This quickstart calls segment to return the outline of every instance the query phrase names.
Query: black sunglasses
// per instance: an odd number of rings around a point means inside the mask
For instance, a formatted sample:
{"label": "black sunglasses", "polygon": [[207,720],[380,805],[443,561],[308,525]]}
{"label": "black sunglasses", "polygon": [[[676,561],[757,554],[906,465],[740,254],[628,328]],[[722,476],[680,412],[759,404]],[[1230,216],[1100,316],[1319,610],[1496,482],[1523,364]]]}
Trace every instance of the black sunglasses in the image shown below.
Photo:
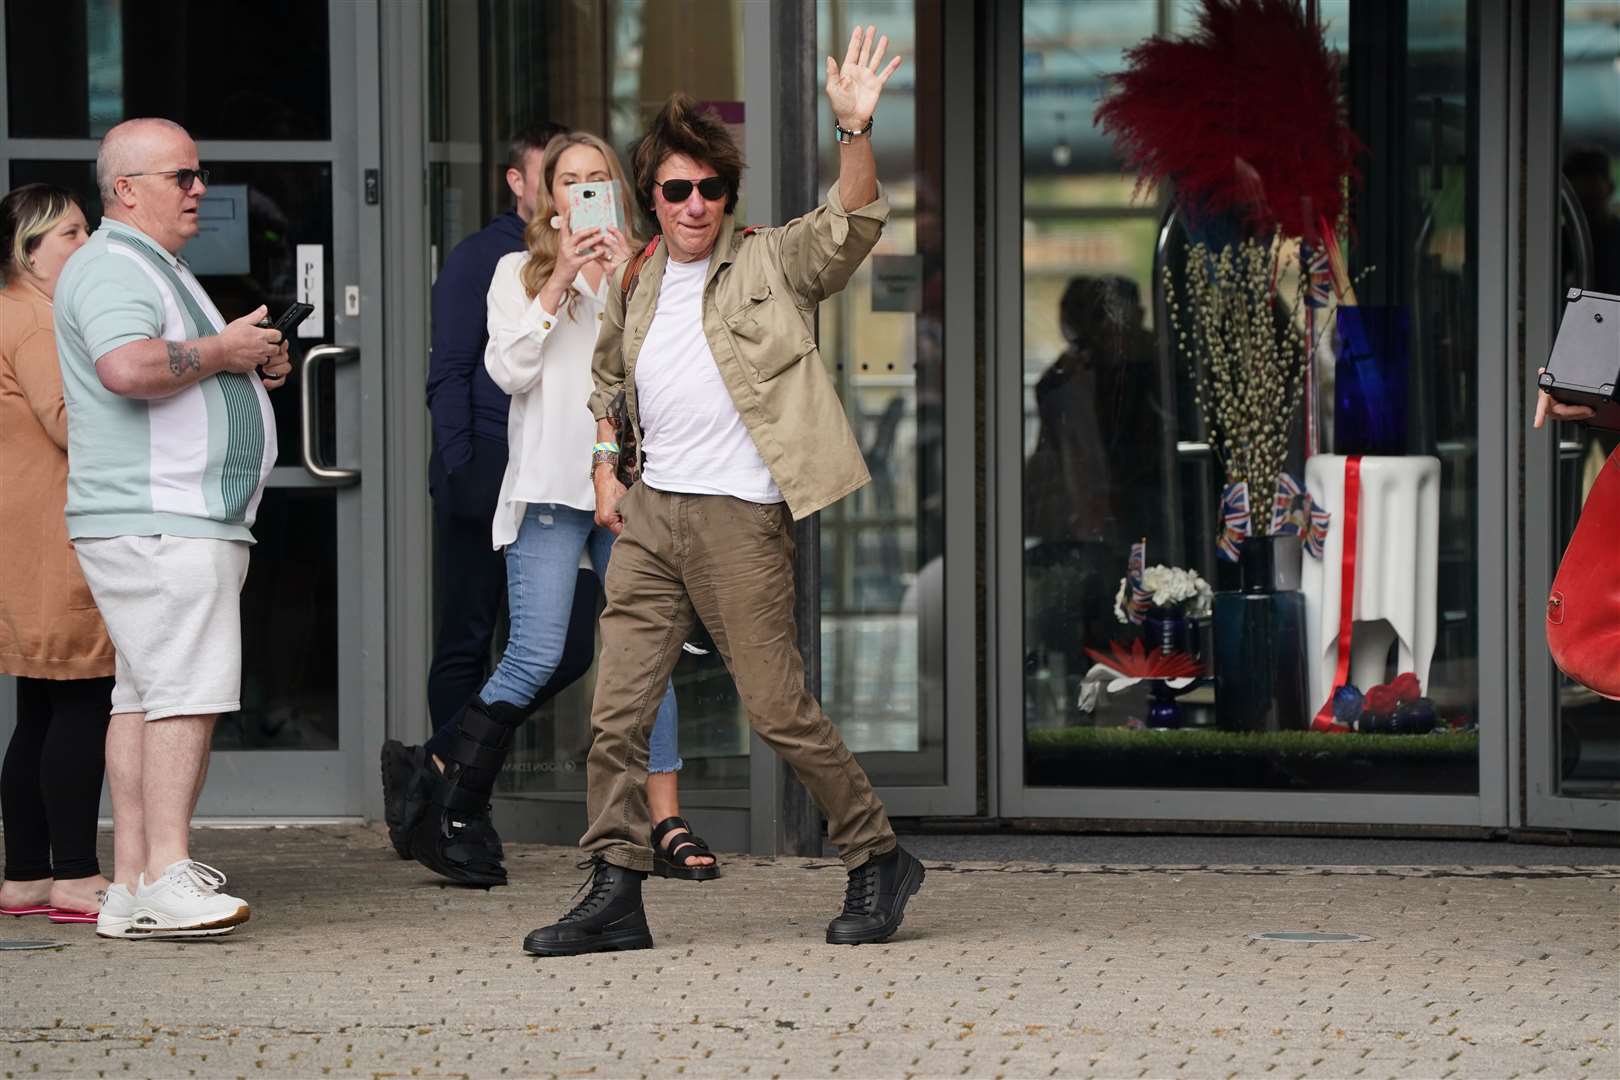
{"label": "black sunglasses", "polygon": [[711,176],[695,181],[688,179],[670,179],[654,186],[660,187],[666,200],[671,203],[680,203],[687,200],[695,186],[704,199],[712,201],[720,199],[728,193],[727,181],[718,176]]}
{"label": "black sunglasses", "polygon": [[199,179],[206,187],[209,181],[209,169],[197,169],[183,168],[175,170],[122,174],[126,177],[153,176],[172,176],[182,191],[189,192]]}

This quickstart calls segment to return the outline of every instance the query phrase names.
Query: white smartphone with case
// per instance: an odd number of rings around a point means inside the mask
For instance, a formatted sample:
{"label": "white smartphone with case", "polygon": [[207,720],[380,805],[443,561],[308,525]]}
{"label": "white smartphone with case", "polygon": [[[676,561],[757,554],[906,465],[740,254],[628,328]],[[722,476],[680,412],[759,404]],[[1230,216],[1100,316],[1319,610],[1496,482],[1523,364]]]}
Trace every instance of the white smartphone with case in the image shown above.
{"label": "white smartphone with case", "polygon": [[595,227],[623,229],[622,217],[616,194],[616,184],[610,181],[577,183],[568,185],[569,215],[569,230],[576,232]]}

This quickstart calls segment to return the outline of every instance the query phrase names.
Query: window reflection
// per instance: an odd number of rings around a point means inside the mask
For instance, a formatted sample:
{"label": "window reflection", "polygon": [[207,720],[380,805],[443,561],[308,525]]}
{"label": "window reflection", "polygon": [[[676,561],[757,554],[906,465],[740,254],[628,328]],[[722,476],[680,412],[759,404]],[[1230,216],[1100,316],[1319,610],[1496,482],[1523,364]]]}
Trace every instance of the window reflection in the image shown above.
{"label": "window reflection", "polygon": [[6,4],[7,77],[10,137],[97,138],[126,117],[163,116],[182,124],[198,139],[322,140],[330,138],[329,15],[327,0],[281,0],[273,5],[245,0],[156,5],[119,0],[61,0],[57,2],[14,2]]}
{"label": "window reflection", "polygon": [[[1406,455],[1439,457],[1441,467],[1439,579],[1431,602],[1441,628],[1425,690],[1448,729],[1431,737],[1307,731],[1311,712],[1293,708],[1277,732],[1218,729],[1214,685],[1197,683],[1181,695],[1177,730],[1163,730],[1146,682],[1115,689],[1088,677],[1095,661],[1086,651],[1143,638],[1144,630],[1120,624],[1113,608],[1132,542],[1147,540],[1147,562],[1197,569],[1218,590],[1238,589],[1236,568],[1214,558],[1223,475],[1207,449],[1187,363],[1171,339],[1157,267],[1186,265],[1186,223],[1170,213],[1173,191],[1137,196],[1109,141],[1090,121],[1111,74],[1124,68],[1124,53],[1155,32],[1185,32],[1201,5],[1145,0],[1083,5],[1027,0],[1023,6],[1024,210],[1023,500],[1025,780],[1033,786],[1252,788],[1365,791],[1470,792],[1477,790],[1478,589],[1476,439],[1480,384],[1475,374],[1474,175],[1469,5],[1462,0],[1397,8],[1364,0],[1323,2],[1327,40],[1347,58],[1346,109],[1369,150],[1355,204],[1353,270],[1374,267],[1356,286],[1364,304],[1404,309],[1410,315],[1413,381]],[[1210,667],[1216,634],[1195,620],[1179,640]],[[1304,434],[1300,424],[1291,434],[1288,470],[1304,477]],[[1298,271],[1277,274],[1277,293],[1287,298]],[[1405,63],[1403,80],[1388,78],[1389,58]],[[1279,320],[1297,316],[1279,303]],[[1391,657],[1384,679],[1399,674]]]}

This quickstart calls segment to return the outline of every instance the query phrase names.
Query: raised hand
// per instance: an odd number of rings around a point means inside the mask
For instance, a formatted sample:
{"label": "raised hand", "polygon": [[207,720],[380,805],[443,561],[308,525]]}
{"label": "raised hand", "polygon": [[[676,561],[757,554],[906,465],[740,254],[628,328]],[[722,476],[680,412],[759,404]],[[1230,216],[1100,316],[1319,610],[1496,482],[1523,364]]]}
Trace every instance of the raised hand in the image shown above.
{"label": "raised hand", "polygon": [[826,93],[838,125],[847,130],[861,130],[872,116],[885,84],[902,62],[897,55],[885,67],[879,68],[889,43],[886,35],[878,39],[874,50],[875,26],[868,25],[864,30],[856,26],[841,68],[831,56],[826,59]]}

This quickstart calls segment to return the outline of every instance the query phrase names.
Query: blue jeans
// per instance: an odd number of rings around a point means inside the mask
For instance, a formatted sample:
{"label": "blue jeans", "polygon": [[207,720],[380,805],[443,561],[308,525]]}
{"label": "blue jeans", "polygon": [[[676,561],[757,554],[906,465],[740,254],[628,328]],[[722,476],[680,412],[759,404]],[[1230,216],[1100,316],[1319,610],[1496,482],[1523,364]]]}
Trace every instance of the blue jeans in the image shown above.
{"label": "blue jeans", "polygon": [[[529,704],[554,673],[565,645],[581,551],[587,552],[598,577],[604,580],[615,536],[610,531],[595,524],[593,513],[557,504],[529,504],[516,540],[505,548],[510,625],[507,646],[498,665],[479,693],[486,705],[499,701],[523,707]],[[676,700],[671,682],[659,706],[649,740],[649,773],[674,772],[683,766],[678,753]]]}

